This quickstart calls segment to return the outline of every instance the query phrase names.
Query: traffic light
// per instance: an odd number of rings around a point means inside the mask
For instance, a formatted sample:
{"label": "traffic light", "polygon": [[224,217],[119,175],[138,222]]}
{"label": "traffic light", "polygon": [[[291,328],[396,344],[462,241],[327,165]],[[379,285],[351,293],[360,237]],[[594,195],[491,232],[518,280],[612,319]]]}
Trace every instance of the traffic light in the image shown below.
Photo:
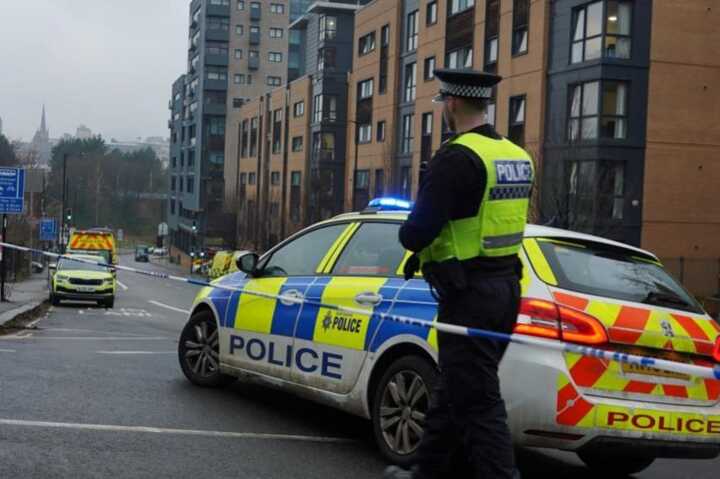
{"label": "traffic light", "polygon": [[69,222],[72,220],[72,209],[70,208],[69,207],[66,211],[66,221]]}
{"label": "traffic light", "polygon": [[197,224],[195,220],[193,220],[192,226],[192,230],[193,234],[197,233]]}

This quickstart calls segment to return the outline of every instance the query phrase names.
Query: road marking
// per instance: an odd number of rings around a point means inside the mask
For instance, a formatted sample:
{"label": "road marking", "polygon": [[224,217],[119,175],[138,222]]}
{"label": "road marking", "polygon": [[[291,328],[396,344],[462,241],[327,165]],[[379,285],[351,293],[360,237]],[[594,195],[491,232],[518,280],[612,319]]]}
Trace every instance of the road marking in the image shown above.
{"label": "road marking", "polygon": [[0,349],[0,353],[15,353],[16,351],[17,350],[7,349]]}
{"label": "road marking", "polygon": [[128,289],[128,286],[127,286],[118,280],[116,280],[116,283],[125,291],[129,290]]}
{"label": "road marking", "polygon": [[65,328],[42,328],[41,331],[78,332],[82,332],[95,333],[125,336],[129,338],[138,337],[145,337],[141,334],[131,333],[127,333],[119,331],[111,331],[97,330],[87,329]]}
{"label": "road marking", "polygon": [[177,354],[177,351],[96,351],[97,354],[114,355],[145,355],[166,354]]}
{"label": "road marking", "polygon": [[[129,337],[125,336],[119,337],[93,337],[71,336],[58,336],[54,337],[46,336],[33,336],[32,339],[39,340],[39,339],[62,340],[111,340],[115,341],[126,340],[146,340],[150,341],[161,340],[166,340],[171,339],[166,337]],[[27,339],[27,336],[0,336],[0,340],[11,339]]]}
{"label": "road marking", "polygon": [[189,314],[190,311],[179,308],[174,307],[157,301],[151,300],[148,301],[148,302],[157,306],[161,307],[178,312]]}
{"label": "road marking", "polygon": [[185,429],[163,428],[139,426],[128,426],[54,422],[5,419],[0,419],[0,425],[81,430],[113,432],[126,432],[199,436],[244,439],[289,441],[324,443],[352,443],[357,442],[350,438],[283,434],[239,432]]}

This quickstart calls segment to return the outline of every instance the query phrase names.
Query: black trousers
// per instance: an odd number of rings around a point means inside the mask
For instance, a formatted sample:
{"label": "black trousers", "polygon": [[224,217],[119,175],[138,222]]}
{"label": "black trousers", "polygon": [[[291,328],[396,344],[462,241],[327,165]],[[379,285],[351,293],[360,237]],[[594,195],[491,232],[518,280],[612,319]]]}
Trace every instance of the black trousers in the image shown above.
{"label": "black trousers", "polygon": [[[448,478],[458,479],[473,478],[493,479],[512,478],[514,469],[514,455],[504,402],[500,393],[498,367],[507,347],[507,343],[485,339],[438,333],[440,378],[435,391],[435,399],[426,418],[424,435],[419,450],[419,461],[416,468],[423,479]],[[519,277],[514,273],[490,277],[477,273],[469,273],[469,288],[446,301],[440,301],[438,321],[445,323],[511,333],[516,322],[520,299]]]}

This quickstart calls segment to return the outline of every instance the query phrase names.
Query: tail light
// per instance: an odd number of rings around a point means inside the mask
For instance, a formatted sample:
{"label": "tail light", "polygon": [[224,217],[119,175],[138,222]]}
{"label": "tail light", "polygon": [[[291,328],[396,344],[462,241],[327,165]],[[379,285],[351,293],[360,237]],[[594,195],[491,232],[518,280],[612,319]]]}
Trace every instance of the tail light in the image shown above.
{"label": "tail light", "polygon": [[720,363],[720,336],[716,337],[716,341],[713,352],[713,357],[716,362]]}
{"label": "tail light", "polygon": [[[520,315],[514,329],[515,333],[562,340],[575,343],[596,345],[606,343],[608,339],[605,328],[596,318],[581,311],[549,301],[524,297],[521,302]],[[719,346],[716,344],[716,352],[720,356]]]}

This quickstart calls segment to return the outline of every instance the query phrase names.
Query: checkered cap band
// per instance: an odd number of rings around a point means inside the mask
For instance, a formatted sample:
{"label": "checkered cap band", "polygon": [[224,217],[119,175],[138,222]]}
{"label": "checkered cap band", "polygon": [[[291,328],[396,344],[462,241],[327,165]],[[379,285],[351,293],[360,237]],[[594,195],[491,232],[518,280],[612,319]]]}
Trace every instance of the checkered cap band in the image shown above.
{"label": "checkered cap band", "polygon": [[497,186],[491,189],[489,196],[490,201],[491,200],[516,199],[529,198],[531,187],[530,185],[512,185],[510,186]]}
{"label": "checkered cap band", "polygon": [[492,87],[470,86],[472,85],[457,84],[445,82],[441,82],[440,93],[447,95],[470,98],[487,99],[492,98]]}

